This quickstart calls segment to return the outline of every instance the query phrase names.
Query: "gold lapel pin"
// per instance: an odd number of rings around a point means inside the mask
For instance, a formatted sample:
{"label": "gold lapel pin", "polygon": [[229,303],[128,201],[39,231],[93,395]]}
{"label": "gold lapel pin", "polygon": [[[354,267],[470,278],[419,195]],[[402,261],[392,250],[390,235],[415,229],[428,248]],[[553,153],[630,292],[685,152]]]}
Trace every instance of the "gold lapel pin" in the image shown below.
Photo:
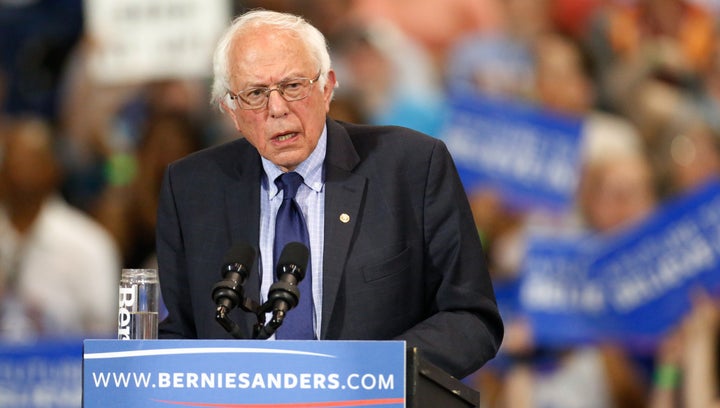
{"label": "gold lapel pin", "polygon": [[343,223],[347,223],[350,221],[350,217],[347,213],[343,213],[339,216],[339,220]]}

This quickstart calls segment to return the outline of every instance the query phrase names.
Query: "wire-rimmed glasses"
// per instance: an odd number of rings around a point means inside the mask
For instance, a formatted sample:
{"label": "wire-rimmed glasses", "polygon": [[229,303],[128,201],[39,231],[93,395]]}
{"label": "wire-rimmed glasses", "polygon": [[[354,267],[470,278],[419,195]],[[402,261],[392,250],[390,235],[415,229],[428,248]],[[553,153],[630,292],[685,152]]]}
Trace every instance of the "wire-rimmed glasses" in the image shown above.
{"label": "wire-rimmed glasses", "polygon": [[250,87],[235,93],[228,90],[228,94],[231,100],[237,101],[240,109],[252,110],[264,108],[267,105],[271,91],[277,91],[287,102],[297,101],[305,98],[309,95],[312,85],[320,78],[320,71],[314,79],[306,78],[295,78],[287,79],[278,83],[273,87]]}

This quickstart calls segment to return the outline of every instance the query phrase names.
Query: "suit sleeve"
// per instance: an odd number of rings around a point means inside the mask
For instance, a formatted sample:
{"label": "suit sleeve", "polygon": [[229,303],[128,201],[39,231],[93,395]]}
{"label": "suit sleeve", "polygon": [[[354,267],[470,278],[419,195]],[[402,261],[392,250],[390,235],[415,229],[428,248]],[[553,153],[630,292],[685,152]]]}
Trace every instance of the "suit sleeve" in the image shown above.
{"label": "suit sleeve", "polygon": [[437,141],[431,155],[426,180],[423,209],[424,215],[423,227],[426,238],[425,247],[425,276],[438,277],[439,283],[433,300],[435,313],[400,336],[410,346],[418,347],[425,357],[447,371],[460,378],[472,373],[495,356],[502,340],[504,329],[498,310],[485,258],[466,195],[449,152],[441,141]]}
{"label": "suit sleeve", "polygon": [[172,166],[165,172],[160,195],[157,216],[156,242],[160,283],[163,300],[169,314],[159,325],[159,337],[168,339],[179,338],[198,338],[193,323],[189,289],[183,239],[180,222],[171,175]]}

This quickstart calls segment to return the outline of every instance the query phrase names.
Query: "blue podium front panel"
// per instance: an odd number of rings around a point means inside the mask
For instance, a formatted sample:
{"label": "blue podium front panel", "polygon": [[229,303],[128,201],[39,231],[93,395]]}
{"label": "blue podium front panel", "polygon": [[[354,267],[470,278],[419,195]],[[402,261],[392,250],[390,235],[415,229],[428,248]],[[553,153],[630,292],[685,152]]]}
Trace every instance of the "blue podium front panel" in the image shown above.
{"label": "blue podium front panel", "polygon": [[405,407],[405,343],[401,341],[270,341],[244,340],[85,340],[83,356],[83,404],[84,408],[139,407],[170,407],[174,406],[247,408],[294,407],[316,408],[321,407]]}
{"label": "blue podium front panel", "polygon": [[76,408],[81,404],[82,364],[82,338],[48,338],[24,342],[0,341],[0,407],[23,408]]}

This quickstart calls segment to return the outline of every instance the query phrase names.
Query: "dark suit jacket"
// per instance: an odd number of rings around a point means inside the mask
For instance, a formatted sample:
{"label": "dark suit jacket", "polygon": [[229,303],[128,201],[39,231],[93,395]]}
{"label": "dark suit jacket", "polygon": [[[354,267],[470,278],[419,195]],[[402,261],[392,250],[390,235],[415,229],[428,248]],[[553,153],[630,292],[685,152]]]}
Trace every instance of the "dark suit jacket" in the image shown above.
{"label": "dark suit jacket", "polygon": [[[402,339],[419,348],[425,357],[459,378],[471,373],[496,354],[504,332],[481,247],[466,196],[447,149],[441,141],[404,128],[355,125],[328,120],[327,155],[325,161],[325,235],[321,339]],[[158,212],[157,247],[162,294],[170,316],[160,324],[160,338],[230,338],[215,320],[215,305],[211,298],[211,287],[221,279],[221,268],[226,251],[235,243],[243,241],[258,247],[259,236],[261,163],[259,154],[246,140],[241,139],[192,154],[169,166],[164,179]],[[245,295],[259,301],[260,283],[257,260],[245,285]],[[255,316],[236,308],[230,316],[251,337]],[[351,217],[346,224],[338,219],[344,212]]]}

